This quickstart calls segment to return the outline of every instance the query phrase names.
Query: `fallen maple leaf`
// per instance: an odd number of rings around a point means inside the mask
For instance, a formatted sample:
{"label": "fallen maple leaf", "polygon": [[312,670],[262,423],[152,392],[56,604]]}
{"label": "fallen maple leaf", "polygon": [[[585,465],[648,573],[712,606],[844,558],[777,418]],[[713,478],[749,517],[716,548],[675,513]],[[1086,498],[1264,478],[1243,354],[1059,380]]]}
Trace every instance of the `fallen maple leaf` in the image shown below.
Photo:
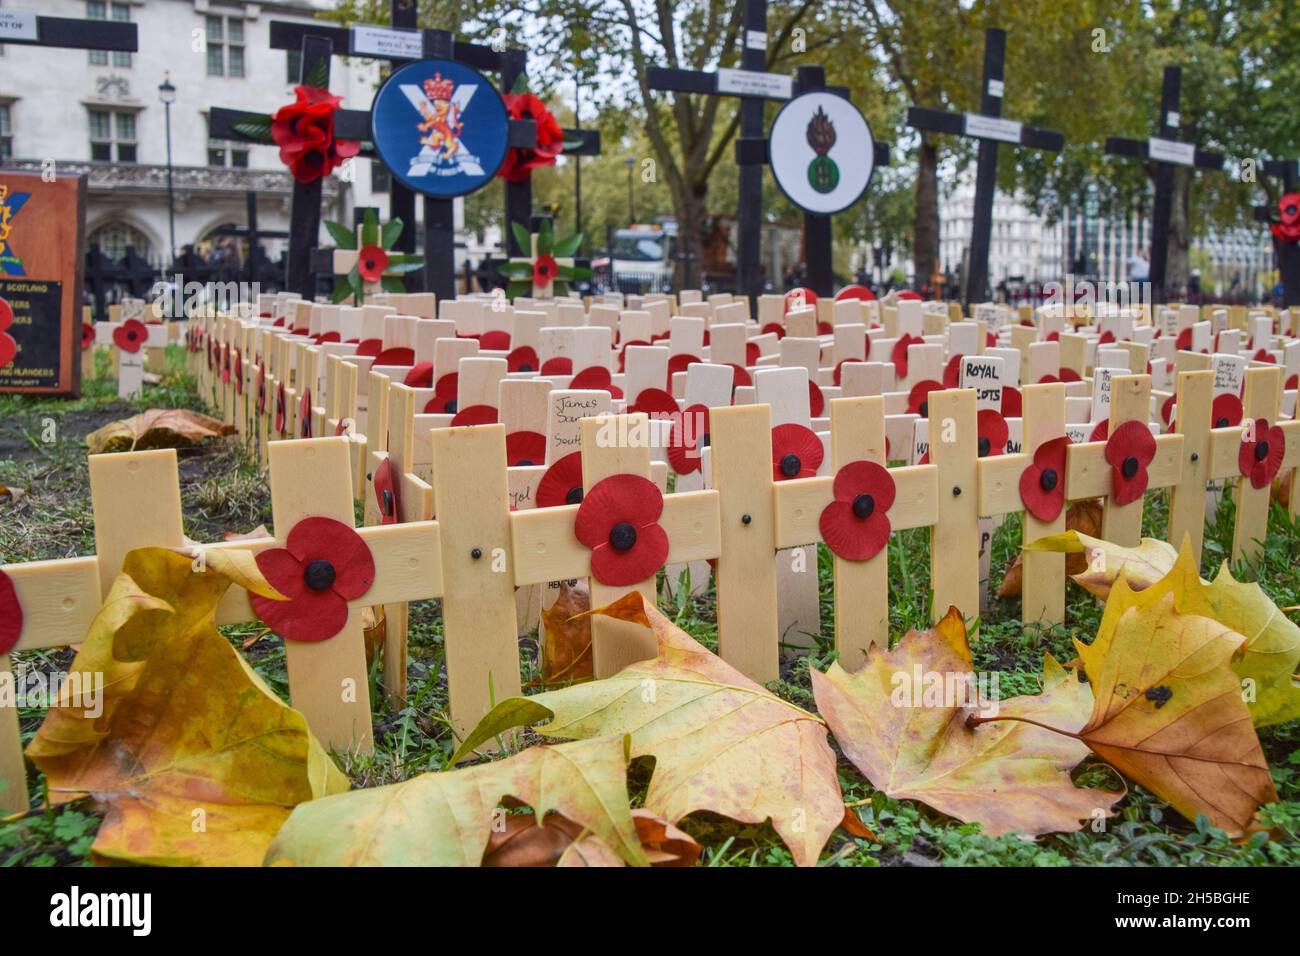
{"label": "fallen maple leaf", "polygon": [[644,806],[673,824],[696,811],[708,810],[744,823],[761,824],[769,819],[799,865],[813,865],[844,813],[834,754],[826,738],[826,727],[817,717],[775,696],[704,648],[665,617],[638,592],[631,592],[609,605],[589,612],[638,623],[653,630],[660,650],[656,658],[632,664],[612,677],[527,697],[510,698],[499,703],[468,736],[453,757],[453,763],[472,754],[476,746],[511,728],[549,721],[536,729],[545,736],[568,739],[600,737],[611,733],[630,734],[633,757],[654,756],[655,764]]}
{"label": "fallen maple leaf", "polygon": [[558,583],[558,596],[554,605],[542,611],[544,640],[542,657],[543,673],[540,682],[543,686],[589,680],[594,676],[592,653],[591,620],[585,615],[590,609],[590,595],[586,579],[579,581],[562,581]]}
{"label": "fallen maple leaf", "polygon": [[1075,644],[1091,681],[1098,679],[1119,619],[1132,607],[1149,605],[1172,593],[1178,612],[1209,617],[1247,639],[1243,652],[1232,660],[1232,668],[1242,681],[1241,691],[1256,726],[1266,726],[1300,718],[1300,680],[1295,676],[1300,668],[1300,628],[1288,618],[1256,583],[1239,582],[1232,578],[1225,561],[1212,583],[1201,580],[1189,539],[1185,539],[1174,566],[1167,575],[1146,590],[1136,591],[1121,582],[1110,592],[1095,639],[1088,645],[1076,638]]}
{"label": "fallen maple leaf", "polygon": [[[973,670],[966,629],[960,614],[954,607],[931,631],[909,631],[892,651],[873,646],[861,668],[851,674],[833,662],[826,674],[810,671],[815,699],[844,754],[876,788],[891,797],[916,800],[965,822],[978,822],[991,836],[1017,831],[1028,835],[1077,830],[1100,809],[1105,814],[1122,793],[1075,787],[1069,771],[1089,754],[1081,742],[1016,720],[968,728],[966,719],[978,709],[991,709],[1001,717],[1018,717],[1076,730],[1086,722],[1092,703],[1090,687],[1046,655],[1042,693],[999,701],[973,701]],[[961,687],[961,701],[950,691]]]}
{"label": "fallen maple leaf", "polygon": [[1125,547],[1075,531],[1067,531],[1060,534],[1043,537],[1022,547],[1024,551],[1053,552],[1081,555],[1087,563],[1084,571],[1070,575],[1077,583],[1102,600],[1107,598],[1115,582],[1122,577],[1133,590],[1142,590],[1156,583],[1171,570],[1178,556],[1177,549],[1166,542],[1152,538],[1143,538],[1136,548]]}
{"label": "fallen maple leaf", "polygon": [[[602,841],[588,830],[557,813],[548,816],[543,827],[533,813],[511,815],[505,818],[505,830],[494,829],[482,860],[483,867],[624,866],[623,860]],[[666,867],[687,867],[694,864],[703,848],[687,834],[643,809],[632,810],[638,837],[651,865]]]}
{"label": "fallen maple leaf", "polygon": [[[1070,504],[1066,514],[1066,530],[1095,536],[1100,534],[1103,509],[1099,499],[1083,499]],[[1023,589],[1023,574],[1022,553],[1016,552],[998,588],[997,596],[1001,598],[1019,596]],[[1072,575],[1084,572],[1088,565],[1087,557],[1082,552],[1067,554],[1065,568],[1067,574]]]}
{"label": "fallen maple leaf", "polygon": [[[546,824],[537,830],[551,830],[554,810],[576,831],[556,826],[556,833],[535,833],[518,847],[518,859],[538,861],[555,852],[555,865],[645,865],[647,861],[629,807],[626,778],[628,760],[626,739],[617,735],[568,744],[532,747],[505,759],[452,771],[426,773],[401,783],[342,794],[297,806],[267,851],[265,865],[332,866],[479,866],[495,833],[510,835],[506,816],[497,808],[504,798],[512,797],[541,815]],[[509,857],[508,839],[498,839],[493,848]],[[576,855],[561,864],[558,857],[568,852]],[[594,838],[594,843],[580,838],[583,830]],[[523,827],[516,824],[516,839]],[[499,862],[495,865],[530,865]]]}
{"label": "fallen maple leaf", "polygon": [[1245,637],[1209,617],[1178,612],[1175,593],[1168,592],[1151,601],[1137,602],[1122,611],[1099,649],[1095,644],[1086,662],[1096,697],[1092,718],[1077,736],[1111,765],[1162,798],[1191,821],[1202,813],[1232,837],[1244,834],[1260,804],[1279,799],[1231,661],[1245,643]]}
{"label": "fallen maple leaf", "polygon": [[187,409],[150,409],[130,418],[112,422],[89,434],[86,438],[89,454],[163,448],[179,448],[196,444],[206,438],[235,434],[235,428],[207,415]]}
{"label": "fallen maple leaf", "polygon": [[[287,706],[261,681],[214,625],[214,609],[233,580],[271,598],[281,597],[261,576],[251,555],[210,552],[205,571],[194,571],[191,556],[162,548],[130,551],[71,668],[70,678],[27,749],[27,755],[46,775],[50,803],[59,804],[90,794],[108,810],[91,850],[96,858],[150,864],[255,865],[295,804],[346,789],[349,784],[308,730],[303,716]],[[101,687],[99,700],[86,699],[84,688]]]}

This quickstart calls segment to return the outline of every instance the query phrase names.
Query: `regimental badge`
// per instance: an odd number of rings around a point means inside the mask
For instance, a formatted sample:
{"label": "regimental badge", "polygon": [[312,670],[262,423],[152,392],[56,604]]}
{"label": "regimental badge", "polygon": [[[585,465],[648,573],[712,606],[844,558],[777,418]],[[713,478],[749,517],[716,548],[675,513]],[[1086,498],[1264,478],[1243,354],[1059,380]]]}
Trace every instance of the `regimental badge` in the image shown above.
{"label": "regimental badge", "polygon": [[806,140],[816,154],[808,168],[808,180],[813,189],[824,194],[832,192],[838,184],[840,176],[837,164],[828,155],[836,142],[836,132],[833,122],[823,109],[819,107],[808,124],[806,130]]}

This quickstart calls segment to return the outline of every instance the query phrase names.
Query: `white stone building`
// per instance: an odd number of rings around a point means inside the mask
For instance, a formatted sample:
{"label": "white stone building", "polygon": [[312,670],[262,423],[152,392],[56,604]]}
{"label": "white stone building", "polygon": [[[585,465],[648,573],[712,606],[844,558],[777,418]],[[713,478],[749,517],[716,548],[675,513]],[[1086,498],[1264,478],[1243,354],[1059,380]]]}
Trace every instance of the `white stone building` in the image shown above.
{"label": "white stone building", "polygon": [[[208,136],[208,111],[213,105],[268,114],[294,100],[298,55],[269,48],[269,25],[272,20],[312,20],[316,8],[306,0],[276,0],[254,3],[237,0],[0,0],[0,6],[36,10],[41,14],[82,19],[130,20],[139,26],[139,52],[129,53],[0,45],[0,165],[34,168],[53,162],[56,172],[88,173],[87,240],[115,258],[130,244],[153,263],[166,262],[168,245],[166,114],[158,89],[167,76],[176,89],[171,118],[176,247],[205,246],[220,226],[246,226],[245,197],[249,190],[257,192],[259,229],[287,231],[292,180],[273,146],[217,141]],[[384,173],[363,156],[331,175],[325,186],[325,216],[350,222],[352,205],[377,205],[386,213]],[[368,109],[379,76],[376,62],[333,58],[330,87],[346,108]],[[273,260],[282,252],[283,239],[262,243]]]}

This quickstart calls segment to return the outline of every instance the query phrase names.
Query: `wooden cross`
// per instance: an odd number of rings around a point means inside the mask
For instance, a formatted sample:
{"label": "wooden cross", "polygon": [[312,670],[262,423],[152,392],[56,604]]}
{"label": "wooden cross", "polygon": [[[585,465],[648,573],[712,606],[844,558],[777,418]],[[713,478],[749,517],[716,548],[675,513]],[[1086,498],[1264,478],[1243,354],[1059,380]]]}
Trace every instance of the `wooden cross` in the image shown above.
{"label": "wooden cross", "polygon": [[[1300,243],[1283,242],[1275,236],[1273,242],[1283,288],[1283,306],[1292,309],[1300,305]],[[1283,194],[1294,192],[1300,179],[1300,160],[1274,160],[1263,162],[1263,173],[1281,179]],[[1254,217],[1256,221],[1272,224],[1275,220],[1276,204],[1254,206]]]}
{"label": "wooden cross", "polygon": [[959,114],[913,106],[908,109],[908,125],[916,129],[976,138],[980,141],[976,177],[976,188],[967,280],[961,296],[965,305],[986,300],[988,294],[988,258],[991,239],[993,206],[997,175],[998,144],[1003,142],[1054,152],[1063,149],[1064,138],[1061,133],[1037,128],[1000,118],[1004,91],[1005,30],[990,27],[985,32],[985,47],[980,112]]}
{"label": "wooden cross", "polygon": [[[168,344],[168,333],[166,325],[155,323],[145,324],[136,319],[124,322],[95,322],[95,339],[97,345],[112,346],[116,361],[119,397],[129,400],[139,398],[143,390],[146,349],[162,349]],[[125,337],[128,331],[141,336],[138,344],[133,340],[125,344],[119,344],[114,338],[120,329]],[[142,334],[136,327],[137,323],[143,327]],[[128,326],[127,322],[136,323]]]}
{"label": "wooden cross", "polygon": [[1191,168],[1222,170],[1224,163],[1224,155],[1198,149],[1195,145],[1178,139],[1181,122],[1180,106],[1181,67],[1165,66],[1163,77],[1158,136],[1145,140],[1111,137],[1106,140],[1106,153],[1148,160],[1154,163],[1155,195],[1153,205],[1150,250],[1150,277],[1152,302],[1166,302],[1166,277],[1168,257],[1169,229],[1173,205],[1173,166],[1178,165]]}
{"label": "wooden cross", "polygon": [[4,36],[0,38],[0,47],[6,44],[107,51],[138,52],[138,27],[136,23],[110,20],[87,20],[40,15],[19,9],[7,11],[8,25]]}

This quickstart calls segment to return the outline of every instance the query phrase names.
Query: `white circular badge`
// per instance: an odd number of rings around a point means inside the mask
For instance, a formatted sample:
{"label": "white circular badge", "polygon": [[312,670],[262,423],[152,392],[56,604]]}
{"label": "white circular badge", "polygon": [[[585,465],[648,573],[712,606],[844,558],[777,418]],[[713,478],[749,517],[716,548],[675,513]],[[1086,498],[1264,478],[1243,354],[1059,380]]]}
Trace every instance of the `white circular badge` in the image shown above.
{"label": "white circular badge", "polygon": [[787,102],[775,117],[769,136],[771,169],[778,186],[795,205],[810,213],[828,215],[843,211],[859,199],[868,186],[874,167],[874,140],[866,120],[850,101],[832,93],[817,91],[803,94]]}

